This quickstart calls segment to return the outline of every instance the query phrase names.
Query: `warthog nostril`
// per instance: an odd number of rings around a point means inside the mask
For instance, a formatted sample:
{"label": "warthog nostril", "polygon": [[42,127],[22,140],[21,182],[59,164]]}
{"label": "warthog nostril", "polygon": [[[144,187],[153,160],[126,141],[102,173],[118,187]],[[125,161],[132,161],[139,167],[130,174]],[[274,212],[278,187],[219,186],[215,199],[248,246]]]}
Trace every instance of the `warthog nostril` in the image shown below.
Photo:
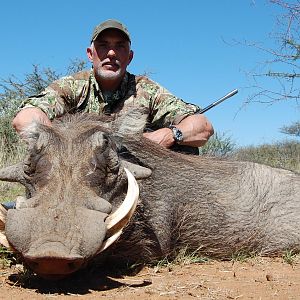
{"label": "warthog nostril", "polygon": [[79,269],[80,268],[82,264],[82,260],[78,261],[77,259],[76,261],[70,262],[67,264],[70,270],[70,271],[74,271]]}

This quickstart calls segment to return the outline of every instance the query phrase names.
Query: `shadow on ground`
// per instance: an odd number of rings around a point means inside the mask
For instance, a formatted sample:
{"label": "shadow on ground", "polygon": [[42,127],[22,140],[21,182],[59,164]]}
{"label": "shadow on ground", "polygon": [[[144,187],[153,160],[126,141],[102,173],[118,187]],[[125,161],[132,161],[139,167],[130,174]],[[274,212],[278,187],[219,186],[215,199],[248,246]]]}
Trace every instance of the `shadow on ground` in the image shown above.
{"label": "shadow on ground", "polygon": [[24,273],[16,273],[12,274],[7,278],[9,279],[8,284],[21,287],[27,289],[32,289],[41,294],[55,294],[66,295],[75,294],[84,295],[89,294],[91,290],[98,291],[103,291],[112,290],[117,288],[130,286],[131,287],[143,287],[151,285],[151,281],[146,280],[133,284],[125,283],[121,281],[125,275],[134,275],[138,272],[138,268],[133,271],[128,271],[128,269],[120,270],[112,270],[102,267],[96,266],[98,267],[88,267],[73,274],[66,278],[57,280],[46,280],[34,274],[26,272]]}

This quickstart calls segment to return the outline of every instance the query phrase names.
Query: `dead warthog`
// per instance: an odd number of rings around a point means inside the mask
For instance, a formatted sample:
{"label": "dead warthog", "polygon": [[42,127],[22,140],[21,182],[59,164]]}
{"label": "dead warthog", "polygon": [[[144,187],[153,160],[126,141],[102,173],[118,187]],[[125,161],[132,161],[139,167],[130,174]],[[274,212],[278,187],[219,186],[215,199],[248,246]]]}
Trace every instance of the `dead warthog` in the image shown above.
{"label": "dead warthog", "polygon": [[110,259],[131,261],[147,261],[174,254],[184,247],[192,251],[197,250],[199,254],[221,258],[229,257],[239,251],[248,251],[266,255],[276,255],[287,249],[300,250],[300,178],[299,174],[258,164],[184,155],[164,149],[141,136],[147,118],[138,109],[110,122],[105,122],[95,115],[73,115],[54,122],[52,128],[34,123],[22,133],[28,144],[28,156],[23,163],[0,170],[0,180],[17,181],[26,186],[28,199],[17,198],[17,209],[2,210],[3,229],[1,236],[1,243],[17,252],[33,271],[45,277],[67,275],[79,269],[97,255]]}

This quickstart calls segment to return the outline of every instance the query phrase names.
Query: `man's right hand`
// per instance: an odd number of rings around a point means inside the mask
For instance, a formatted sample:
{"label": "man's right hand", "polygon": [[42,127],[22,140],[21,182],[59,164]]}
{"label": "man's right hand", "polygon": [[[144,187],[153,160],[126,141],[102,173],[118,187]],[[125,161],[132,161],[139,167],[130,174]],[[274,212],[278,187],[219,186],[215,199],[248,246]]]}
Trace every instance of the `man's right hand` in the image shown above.
{"label": "man's right hand", "polygon": [[15,129],[18,133],[20,133],[29,125],[34,121],[48,126],[51,126],[51,122],[47,116],[42,110],[38,108],[31,107],[29,108],[25,108],[20,111],[15,117],[12,122],[12,124]]}

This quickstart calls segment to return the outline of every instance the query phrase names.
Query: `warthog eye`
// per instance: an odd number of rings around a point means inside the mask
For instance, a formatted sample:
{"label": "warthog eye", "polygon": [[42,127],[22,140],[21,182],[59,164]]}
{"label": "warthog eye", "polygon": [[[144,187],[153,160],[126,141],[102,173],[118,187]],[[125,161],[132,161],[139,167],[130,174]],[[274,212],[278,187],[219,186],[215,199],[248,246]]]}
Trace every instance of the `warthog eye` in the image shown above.
{"label": "warthog eye", "polygon": [[95,157],[94,156],[91,160],[91,165],[92,169],[90,173],[88,174],[90,174],[96,171],[97,166],[97,162]]}
{"label": "warthog eye", "polygon": [[96,149],[101,151],[102,149],[102,152],[105,151],[105,150],[109,144],[109,139],[105,133],[101,132],[95,132],[91,137],[91,142],[92,146],[96,151]]}

